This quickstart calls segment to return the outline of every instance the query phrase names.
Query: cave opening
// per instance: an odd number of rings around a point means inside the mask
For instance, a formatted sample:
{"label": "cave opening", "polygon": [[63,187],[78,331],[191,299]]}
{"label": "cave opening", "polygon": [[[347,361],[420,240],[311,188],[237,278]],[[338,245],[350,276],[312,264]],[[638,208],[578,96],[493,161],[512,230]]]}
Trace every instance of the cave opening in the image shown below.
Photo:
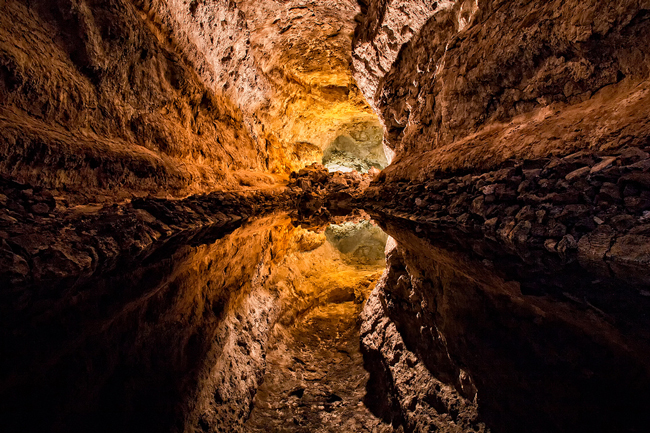
{"label": "cave opening", "polygon": [[383,127],[377,122],[367,122],[362,123],[354,123],[346,125],[326,147],[323,152],[322,163],[330,172],[340,171],[345,172],[356,171],[360,173],[366,173],[372,169],[383,170],[388,164],[383,145]]}

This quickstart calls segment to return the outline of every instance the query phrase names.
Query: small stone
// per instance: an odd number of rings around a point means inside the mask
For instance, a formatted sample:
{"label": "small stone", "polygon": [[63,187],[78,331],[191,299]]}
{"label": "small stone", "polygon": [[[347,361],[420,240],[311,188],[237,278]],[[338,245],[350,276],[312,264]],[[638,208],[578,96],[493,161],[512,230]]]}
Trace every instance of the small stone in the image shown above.
{"label": "small stone", "polygon": [[578,244],[574,237],[568,233],[559,241],[556,247],[557,252],[559,253],[561,257],[566,258],[568,251],[577,249]]}
{"label": "small stone", "polygon": [[556,237],[561,237],[565,235],[566,233],[566,226],[554,220],[552,220],[549,224],[549,236]]}
{"label": "small stone", "polygon": [[486,231],[490,232],[494,232],[496,229],[498,222],[498,217],[494,217],[494,218],[489,219],[484,222],[484,227]]}
{"label": "small stone", "polygon": [[597,217],[594,217],[593,219],[596,224],[600,225],[604,223],[605,222],[601,219]]}
{"label": "small stone", "polygon": [[571,172],[565,176],[565,178],[568,182],[586,175],[592,169],[588,166],[587,166],[580,168]]}
{"label": "small stone", "polygon": [[49,213],[50,209],[48,205],[44,203],[37,203],[33,205],[32,204],[31,208],[33,212],[39,215],[45,215]]}
{"label": "small stone", "polygon": [[526,181],[521,182],[518,187],[517,190],[518,193],[521,194],[526,191],[530,189],[531,183],[529,180],[524,180]]}
{"label": "small stone", "polygon": [[629,164],[637,162],[640,160],[645,160],[650,158],[649,154],[636,147],[632,147],[625,149],[621,152],[619,157],[625,164]]}
{"label": "small stone", "polygon": [[14,218],[9,215],[8,215],[1,213],[0,214],[0,221],[2,221],[6,222],[10,224],[13,224],[17,222],[17,219]]}
{"label": "small stone", "polygon": [[568,191],[561,193],[556,193],[556,192],[548,194],[544,199],[553,203],[575,203],[579,201],[580,195],[575,191]]}
{"label": "small stone", "polygon": [[535,179],[535,178],[539,177],[540,174],[542,170],[540,169],[532,169],[528,170],[523,170],[524,178],[527,180]]}
{"label": "small stone", "polygon": [[625,197],[624,200],[625,205],[628,210],[634,213],[638,213],[645,210],[650,209],[650,200],[640,197],[636,197],[633,196],[629,197]]}
{"label": "small stone", "polygon": [[545,249],[550,252],[556,252],[557,241],[556,241],[553,239],[547,239],[546,241],[545,239],[544,245]]}
{"label": "small stone", "polygon": [[634,173],[629,173],[622,176],[619,181],[619,184],[624,183],[631,183],[629,182],[635,183],[641,185],[646,188],[650,188],[650,172],[632,172]]}
{"label": "small stone", "polygon": [[528,236],[531,230],[532,226],[530,221],[520,221],[514,228],[510,233],[508,239],[515,244],[521,245],[525,245],[528,239]]}
{"label": "small stone", "polygon": [[495,188],[495,194],[497,199],[501,201],[505,201],[512,200],[516,199],[517,195],[516,191],[512,188],[508,187],[503,184],[498,184]]}
{"label": "small stone", "polygon": [[524,220],[528,221],[532,221],[535,217],[536,215],[531,206],[527,205],[526,205],[516,214],[515,219],[518,221]]}
{"label": "small stone", "polygon": [[482,188],[482,193],[487,196],[489,195],[493,195],[495,192],[496,186],[495,184],[491,184]]}
{"label": "small stone", "polygon": [[650,171],[650,159],[645,159],[630,165],[626,167],[630,169],[636,170],[640,170],[644,172]]}
{"label": "small stone", "polygon": [[618,186],[612,183],[608,182],[604,182],[600,189],[599,196],[600,198],[605,200],[609,202],[613,202],[620,201],[621,199],[620,191]]}
{"label": "small stone", "polygon": [[473,200],[470,207],[470,211],[475,214],[484,217],[486,214],[485,199],[483,196],[479,196]]}
{"label": "small stone", "polygon": [[610,223],[613,228],[619,232],[624,232],[635,225],[636,220],[633,216],[625,214],[617,215],[611,218]]}
{"label": "small stone", "polygon": [[590,169],[590,173],[593,174],[597,173],[603,170],[613,164],[616,159],[615,157],[604,157],[601,162],[595,165]]}
{"label": "small stone", "polygon": [[638,187],[631,183],[627,183],[623,189],[623,196],[626,197],[635,196],[639,195],[640,191]]}
{"label": "small stone", "polygon": [[518,214],[518,212],[520,209],[519,205],[508,206],[504,211],[504,214],[507,216],[514,216]]}

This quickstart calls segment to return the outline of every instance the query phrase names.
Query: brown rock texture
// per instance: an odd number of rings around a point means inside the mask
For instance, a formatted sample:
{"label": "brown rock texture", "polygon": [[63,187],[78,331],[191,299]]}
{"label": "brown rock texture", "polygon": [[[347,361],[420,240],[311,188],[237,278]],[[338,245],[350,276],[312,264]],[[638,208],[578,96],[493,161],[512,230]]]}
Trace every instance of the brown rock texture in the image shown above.
{"label": "brown rock texture", "polygon": [[245,0],[237,3],[245,15],[250,32],[251,54],[263,76],[271,85],[272,89],[268,96],[268,105],[258,117],[265,123],[264,132],[271,157],[278,154],[284,155],[281,161],[285,168],[296,170],[312,162],[321,162],[322,151],[339,136],[371,127],[379,127],[379,121],[365,101],[354,81],[350,67],[352,36],[359,7],[354,0],[334,1],[292,0],[288,2],[275,0],[263,2]]}
{"label": "brown rock texture", "polygon": [[[279,272],[270,284],[275,285],[285,294],[282,313],[271,335],[266,360],[268,365],[264,380],[257,392],[250,418],[246,423],[246,430],[252,432],[279,431],[308,432],[355,431],[392,431],[391,427],[382,423],[382,419],[372,414],[363,403],[368,377],[359,345],[359,326],[358,319],[363,303],[374,286],[384,265],[383,255],[374,262],[348,253],[346,246],[325,241],[329,228],[325,235],[304,231],[299,243],[303,253],[287,257],[283,264],[285,271]],[[371,248],[382,253],[386,238],[383,233],[379,243],[372,245],[348,235],[343,238],[359,245],[359,250]],[[360,231],[366,232],[368,228],[363,222]]]}
{"label": "brown rock texture", "polygon": [[[0,0],[0,348],[0,424],[2,431],[321,432],[640,432],[649,426],[650,339],[650,0],[599,2],[595,0]],[[353,165],[359,172],[328,172]],[[371,214],[386,233],[367,221]]]}
{"label": "brown rock texture", "polygon": [[[93,3],[62,0],[28,2],[4,1],[0,29],[1,96],[0,118],[2,135],[0,143],[1,171],[17,179],[39,185],[78,193],[91,200],[99,192],[112,197],[140,192],[178,195],[246,182],[264,182],[265,154],[246,129],[242,113],[236,105],[204,84],[191,63],[184,58],[183,53],[136,4],[125,0],[107,0]],[[237,172],[249,172],[247,176],[237,176]]]}
{"label": "brown rock texture", "polygon": [[381,126],[351,77],[351,41],[358,5],[352,1],[317,2],[300,0],[287,2],[171,1],[106,0],[98,2],[61,0],[24,3],[16,0],[3,3],[0,50],[2,104],[0,108],[2,172],[16,179],[86,197],[106,200],[140,194],[179,196],[221,188],[234,188],[272,184],[276,178],[263,174],[270,172],[284,174],[322,159],[323,150],[338,137]]}
{"label": "brown rock texture", "polygon": [[[428,174],[446,170],[491,168],[511,157],[536,158],[549,156],[553,150],[565,155],[584,148],[601,150],[645,143],[650,132],[647,120],[650,107],[648,100],[648,3],[634,1],[603,4],[599,2],[521,2],[520,1],[460,1],[452,4],[433,2],[438,8],[432,11],[419,6],[417,23],[422,26],[412,37],[396,36],[400,24],[410,34],[410,16],[404,13],[387,16],[394,4],[402,11],[417,7],[421,2],[370,1],[354,42],[355,76],[362,90],[386,125],[386,145],[397,153],[397,160],[386,172],[391,176],[420,180]],[[386,51],[384,46],[393,43],[393,49]],[[398,51],[398,56],[384,54]]]}
{"label": "brown rock texture", "polygon": [[613,276],[642,286],[648,283],[647,266],[650,259],[646,246],[650,216],[650,192],[647,181],[650,158],[649,148],[628,147],[612,154],[582,151],[560,158],[556,157],[527,160],[512,159],[493,170],[474,175],[470,174],[429,179],[417,184],[406,181],[392,182],[384,172],[357,198],[356,203],[367,210],[418,223],[423,227],[454,228],[467,234],[492,239],[503,247],[533,263],[532,256],[541,251],[555,255],[565,262],[578,261],[588,269],[595,269],[604,276]]}

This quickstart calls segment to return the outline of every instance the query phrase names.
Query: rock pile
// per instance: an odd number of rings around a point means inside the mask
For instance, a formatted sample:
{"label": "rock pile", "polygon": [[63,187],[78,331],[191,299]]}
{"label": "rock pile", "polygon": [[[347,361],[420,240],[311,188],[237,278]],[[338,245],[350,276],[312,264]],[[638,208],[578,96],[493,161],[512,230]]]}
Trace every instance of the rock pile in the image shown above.
{"label": "rock pile", "polygon": [[329,221],[331,215],[341,215],[349,213],[356,207],[356,203],[379,170],[374,169],[362,174],[355,171],[349,172],[329,172],[322,164],[314,163],[309,166],[291,174],[289,187],[294,190],[299,190],[298,212],[305,217],[312,219],[317,215]]}
{"label": "rock pile", "polygon": [[456,227],[468,233],[475,233],[500,242],[514,251],[536,249],[543,249],[568,261],[577,259],[585,266],[595,267],[603,273],[649,282],[645,270],[650,262],[650,155],[647,148],[628,147],[609,155],[583,151],[560,158],[554,157],[536,160],[511,160],[494,170],[478,175],[468,174],[428,180],[416,185],[407,182],[383,183],[381,177],[365,193],[366,202],[359,204],[369,210],[438,227]]}

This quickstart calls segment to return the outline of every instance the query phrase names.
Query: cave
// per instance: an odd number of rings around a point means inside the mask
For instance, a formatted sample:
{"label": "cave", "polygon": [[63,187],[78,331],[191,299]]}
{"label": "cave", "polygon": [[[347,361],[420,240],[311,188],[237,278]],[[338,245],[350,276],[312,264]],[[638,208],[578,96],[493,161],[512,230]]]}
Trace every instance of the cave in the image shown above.
{"label": "cave", "polygon": [[241,432],[508,433],[643,432],[650,421],[650,1],[356,0],[4,0],[0,5],[0,430],[4,432]]}

